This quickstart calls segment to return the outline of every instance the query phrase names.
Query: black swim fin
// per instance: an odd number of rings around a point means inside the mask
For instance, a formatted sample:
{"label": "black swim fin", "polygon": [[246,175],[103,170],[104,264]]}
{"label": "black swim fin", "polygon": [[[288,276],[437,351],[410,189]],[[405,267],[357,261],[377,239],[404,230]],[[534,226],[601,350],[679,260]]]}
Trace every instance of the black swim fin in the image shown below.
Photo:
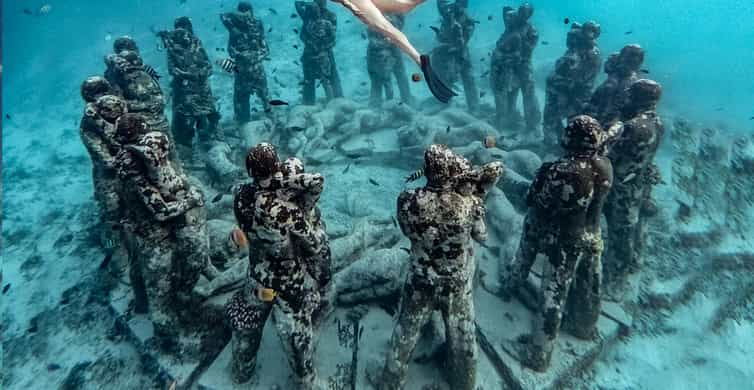
{"label": "black swim fin", "polygon": [[421,55],[420,59],[421,61],[421,69],[424,75],[425,80],[432,94],[442,103],[448,103],[452,97],[457,95],[453,90],[446,86],[443,82],[432,69],[430,63],[429,55]]}

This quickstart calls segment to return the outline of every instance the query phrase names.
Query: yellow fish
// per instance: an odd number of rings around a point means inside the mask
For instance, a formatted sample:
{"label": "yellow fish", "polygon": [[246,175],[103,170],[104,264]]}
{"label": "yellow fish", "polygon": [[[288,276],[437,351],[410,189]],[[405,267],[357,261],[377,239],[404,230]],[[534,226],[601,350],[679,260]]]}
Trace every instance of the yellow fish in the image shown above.
{"label": "yellow fish", "polygon": [[269,288],[258,288],[257,293],[258,293],[258,297],[261,301],[266,302],[270,302],[274,300],[278,293],[274,290]]}

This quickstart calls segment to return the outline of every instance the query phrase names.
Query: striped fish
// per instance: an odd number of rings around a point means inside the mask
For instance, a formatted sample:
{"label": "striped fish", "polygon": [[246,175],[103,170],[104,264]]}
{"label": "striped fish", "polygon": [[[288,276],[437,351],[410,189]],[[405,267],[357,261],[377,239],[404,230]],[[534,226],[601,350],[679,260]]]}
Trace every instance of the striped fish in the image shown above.
{"label": "striped fish", "polygon": [[156,70],[152,67],[149,65],[145,64],[144,66],[143,64],[143,71],[149,75],[155,82],[159,83],[160,76]]}
{"label": "striped fish", "polygon": [[412,173],[408,176],[406,178],[406,183],[411,182],[418,180],[424,176],[424,172],[423,168]]}
{"label": "striped fish", "polygon": [[221,67],[222,69],[228,73],[236,73],[237,71],[237,66],[234,60],[230,58],[225,58],[227,59],[218,60],[216,61],[217,65]]}

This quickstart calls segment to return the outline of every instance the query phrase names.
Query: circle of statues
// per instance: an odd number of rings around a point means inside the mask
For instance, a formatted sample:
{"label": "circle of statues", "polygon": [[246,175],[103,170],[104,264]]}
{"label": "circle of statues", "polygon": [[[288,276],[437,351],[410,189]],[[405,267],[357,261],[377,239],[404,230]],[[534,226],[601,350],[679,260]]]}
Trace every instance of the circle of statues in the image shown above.
{"label": "circle of statues", "polygon": [[[620,296],[629,275],[641,267],[645,220],[652,203],[652,187],[660,181],[653,161],[665,129],[655,109],[663,91],[657,82],[639,77],[645,53],[639,45],[628,45],[608,58],[603,66],[608,79],[593,89],[603,60],[597,44],[601,28],[596,22],[573,23],[567,34],[567,48],[547,78],[543,112],[535,94],[532,58],[540,37],[531,20],[535,8],[526,3],[517,8],[503,7],[504,31],[491,54],[489,77],[495,108],[491,126],[519,131],[527,144],[537,144],[554,158],[540,166],[520,193],[526,214],[517,253],[505,264],[499,295],[505,299],[515,298],[537,260],[543,263],[538,310],[530,332],[516,347],[522,364],[537,372],[548,369],[561,325],[577,338],[594,338],[604,291]],[[172,121],[165,116],[166,100],[155,69],[145,64],[135,40],[123,36],[113,43],[114,52],[106,56],[104,77],[88,77],[80,87],[85,106],[79,134],[91,157],[95,199],[99,207],[102,248],[111,253],[120,245],[125,248],[136,313],[147,314],[160,349],[179,350],[179,329],[197,321],[196,309],[204,297],[195,290],[200,279],[219,280],[225,273],[211,259],[205,193],[191,174],[225,138],[209,79],[214,67],[188,17],[179,17],[171,30],[157,33],[164,46],[170,80]],[[316,388],[317,381],[313,357],[318,326],[332,309],[333,259],[324,220],[318,206],[327,179],[322,174],[307,171],[300,158],[281,158],[275,145],[263,141],[250,148],[245,157],[245,173],[252,181],[237,185],[243,173],[235,175],[232,206],[237,226],[231,233],[232,242],[249,251],[243,285],[228,301],[224,312],[232,333],[232,377],[239,384],[252,379],[265,323],[272,316],[289,357],[289,363],[301,388]],[[486,198],[490,190],[510,180],[501,161],[475,166],[468,159],[444,144],[424,143],[423,173],[426,185],[399,193],[395,218],[400,230],[410,241],[410,264],[400,295],[389,352],[380,371],[373,373],[376,388],[397,390],[405,386],[410,357],[432,312],[440,312],[445,323],[449,382],[453,389],[475,390],[476,345],[473,292],[476,269],[473,243],[487,239]],[[275,106],[285,103],[271,98],[265,63],[275,53],[265,39],[265,27],[250,3],[241,1],[235,11],[220,15],[228,34],[227,58],[217,64],[233,76],[233,110],[239,127],[260,116],[277,126]],[[295,1],[295,13],[301,18],[300,37],[303,44],[301,95],[302,105],[317,105],[316,89],[321,85],[325,102],[344,96],[334,54],[338,19],[325,0]],[[424,76],[449,86],[460,80],[469,114],[482,117],[469,44],[477,23],[469,14],[467,0],[437,0],[441,24],[435,30],[438,46],[426,56],[435,67]],[[375,109],[394,99],[416,108],[400,47],[383,30],[368,22],[366,59],[371,89],[368,100]],[[383,14],[391,28],[401,31],[406,12],[423,1],[393,1],[412,5]],[[600,219],[604,213],[608,224],[607,245],[603,242]],[[260,100],[260,109],[251,110],[251,94]],[[302,111],[301,120],[313,120],[312,110]],[[392,2],[373,1],[382,12]],[[494,138],[485,140],[484,147],[495,147]],[[520,94],[524,113],[517,112]]]}

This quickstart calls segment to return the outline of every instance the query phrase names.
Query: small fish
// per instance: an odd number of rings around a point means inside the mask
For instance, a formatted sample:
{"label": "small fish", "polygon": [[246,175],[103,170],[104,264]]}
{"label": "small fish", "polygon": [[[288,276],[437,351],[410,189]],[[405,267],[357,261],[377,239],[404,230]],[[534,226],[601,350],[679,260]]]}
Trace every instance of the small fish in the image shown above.
{"label": "small fish", "polygon": [[58,370],[62,368],[59,364],[53,363],[49,364],[46,367],[48,371],[54,371]]}
{"label": "small fish", "polygon": [[51,11],[52,7],[50,4],[44,4],[39,10],[39,14],[42,15],[46,15]]}
{"label": "small fish", "polygon": [[240,229],[236,227],[230,233],[229,237],[229,241],[238,249],[245,249],[248,245],[248,240],[245,233]]}
{"label": "small fish", "polygon": [[273,68],[273,71],[272,69],[271,74],[275,74],[277,70],[277,68]]}
{"label": "small fish", "polygon": [[565,18],[564,19],[564,24],[567,25],[570,23],[570,19],[567,17]]}
{"label": "small fish", "polygon": [[366,34],[362,32],[361,35],[361,36],[363,40],[367,40],[367,36]]}
{"label": "small fish", "polygon": [[483,142],[486,149],[492,148],[496,146],[496,139],[494,136],[490,135],[485,137]]}
{"label": "small fish", "polygon": [[404,251],[409,254],[411,254],[411,252],[409,248],[401,247],[400,249]]}
{"label": "small fish", "polygon": [[623,34],[628,35],[630,35],[634,32],[631,30],[627,31]]}
{"label": "small fish", "polygon": [[222,68],[222,69],[228,73],[236,73],[238,68],[234,60],[230,58],[228,58],[221,60],[217,60],[216,64]]}
{"label": "small fish", "polygon": [[224,195],[223,193],[219,193],[212,199],[212,203],[216,203],[222,199]]}
{"label": "small fish", "polygon": [[345,21],[346,24],[350,24],[351,22],[351,20],[349,19]]}
{"label": "small fish", "polygon": [[724,109],[724,107],[718,107],[714,110],[717,112],[723,111]]}
{"label": "small fish", "polygon": [[398,228],[398,223],[396,218],[395,217],[391,217],[392,221],[393,224],[395,228]]}
{"label": "small fish", "polygon": [[483,91],[481,91],[479,97],[482,98],[487,94]]}
{"label": "small fish", "polygon": [[413,82],[418,82],[422,81],[422,76],[418,73],[413,73],[411,77]]}
{"label": "small fish", "polygon": [[549,42],[547,41],[542,41],[541,44],[547,46],[545,45],[549,45]]}
{"label": "small fish", "polygon": [[297,18],[298,16],[297,14],[293,13],[290,15],[291,20],[292,19]]}
{"label": "small fish", "polygon": [[112,259],[113,255],[112,251],[110,251],[110,252],[106,254],[104,258],[100,264],[99,267],[100,270],[105,269],[106,269]]}
{"label": "small fish", "polygon": [[438,28],[434,26],[430,26],[430,30],[431,29],[437,34],[441,33],[440,32],[439,28]]}
{"label": "small fish", "polygon": [[293,29],[294,33],[298,34],[299,33],[298,29],[295,28]]}
{"label": "small fish", "polygon": [[38,327],[36,323],[37,322],[33,322],[29,328],[28,327],[28,332],[34,334],[32,333],[36,333],[38,331]]}
{"label": "small fish", "polygon": [[273,27],[269,27],[268,31],[267,32],[267,33],[271,33],[273,29],[271,28]]}
{"label": "small fish", "polygon": [[24,10],[23,8],[23,13],[29,15],[33,15],[33,12],[30,10],[25,8]]}
{"label": "small fish", "polygon": [[412,173],[406,177],[406,183],[415,181],[419,179],[424,176],[424,172],[423,168]]}
{"label": "small fish", "polygon": [[348,164],[344,170],[343,169],[342,174],[344,174],[348,172],[350,168],[351,164]]}
{"label": "small fish", "polygon": [[369,183],[375,186],[380,186],[380,184],[373,179],[371,178],[368,179]]}
{"label": "small fish", "polygon": [[488,16],[488,21],[492,21],[493,20],[493,16],[491,15]]}
{"label": "small fish", "polygon": [[288,105],[290,104],[288,102],[276,99],[272,99],[274,100],[269,101],[269,104],[273,106],[277,106]]}
{"label": "small fish", "polygon": [[647,69],[641,69],[640,72],[646,74],[650,74],[650,71]]}
{"label": "small fish", "polygon": [[268,10],[271,14],[276,15],[278,15],[278,12],[273,8],[269,8]]}
{"label": "small fish", "polygon": [[367,82],[365,81],[363,81],[359,84],[362,86],[366,86],[367,84]]}
{"label": "small fish", "polygon": [[11,118],[12,117],[8,114],[6,114],[5,117],[5,119],[10,120]]}
{"label": "small fish", "polygon": [[626,176],[627,177],[622,180],[621,184],[625,184],[629,182],[635,178],[637,176],[636,173],[630,173],[630,174]]}
{"label": "small fish", "polygon": [[489,71],[486,71],[482,73],[481,77],[487,77],[485,76],[489,75]]}
{"label": "small fish", "polygon": [[5,285],[2,290],[2,293],[5,294],[7,293],[11,286],[11,284],[9,283]]}
{"label": "small fish", "polygon": [[754,116],[753,116],[748,119],[750,120],[754,120]]}
{"label": "small fish", "polygon": [[449,124],[446,129],[446,135],[448,132],[449,134],[451,130],[451,126]]}
{"label": "small fish", "polygon": [[152,67],[150,65],[144,64],[143,67],[144,72],[148,74],[155,82],[159,82],[160,76],[156,70]]}
{"label": "small fish", "polygon": [[417,26],[420,28],[422,28],[423,25],[421,23]]}
{"label": "small fish", "polygon": [[299,48],[297,44],[294,44],[293,47],[294,49],[298,49]]}

